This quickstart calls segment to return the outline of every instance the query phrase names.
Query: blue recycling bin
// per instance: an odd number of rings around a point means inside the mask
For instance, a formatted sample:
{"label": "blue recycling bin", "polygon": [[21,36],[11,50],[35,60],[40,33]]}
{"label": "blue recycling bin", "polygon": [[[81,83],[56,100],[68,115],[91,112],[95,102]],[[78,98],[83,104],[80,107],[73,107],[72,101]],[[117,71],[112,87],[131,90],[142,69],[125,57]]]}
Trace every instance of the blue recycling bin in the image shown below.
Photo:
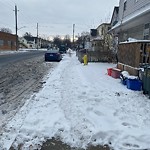
{"label": "blue recycling bin", "polygon": [[140,80],[136,79],[127,79],[127,88],[135,91],[141,91],[142,87],[142,82]]}

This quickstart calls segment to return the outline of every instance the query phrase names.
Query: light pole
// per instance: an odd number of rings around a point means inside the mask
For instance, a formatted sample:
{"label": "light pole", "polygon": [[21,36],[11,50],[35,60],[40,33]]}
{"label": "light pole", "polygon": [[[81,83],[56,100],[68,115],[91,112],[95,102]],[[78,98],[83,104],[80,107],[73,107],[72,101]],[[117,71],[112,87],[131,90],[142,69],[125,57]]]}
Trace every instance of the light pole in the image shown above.
{"label": "light pole", "polygon": [[38,29],[39,27],[37,22],[37,51],[38,49],[39,44],[38,35],[39,37]]}
{"label": "light pole", "polygon": [[15,13],[15,22],[16,36],[16,52],[18,49],[18,30],[21,30],[19,29],[26,27],[24,26],[20,28],[18,28],[18,15],[17,11],[18,13],[17,5],[15,5],[15,11],[14,9]]}
{"label": "light pole", "polygon": [[17,10],[18,12],[17,7],[15,4],[15,18],[16,30],[16,52],[18,49],[18,37],[17,30],[18,32],[17,21]]}

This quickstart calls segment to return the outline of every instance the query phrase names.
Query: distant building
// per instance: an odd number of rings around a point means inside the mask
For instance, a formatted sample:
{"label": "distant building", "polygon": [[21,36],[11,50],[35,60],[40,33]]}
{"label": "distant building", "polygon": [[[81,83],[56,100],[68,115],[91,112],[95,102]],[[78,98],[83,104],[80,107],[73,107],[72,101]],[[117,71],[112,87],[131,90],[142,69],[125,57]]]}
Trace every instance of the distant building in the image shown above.
{"label": "distant building", "polygon": [[90,29],[90,34],[92,37],[96,37],[97,35],[97,29]]}
{"label": "distant building", "polygon": [[104,23],[100,25],[96,28],[96,36],[92,36],[92,33],[91,35],[92,51],[107,51],[109,49],[110,45],[110,41],[111,37],[109,33],[108,35],[108,31],[110,30],[110,24],[108,23]]}
{"label": "distant building", "polygon": [[11,33],[0,32],[0,50],[16,50],[16,35],[10,34]]}
{"label": "distant building", "polygon": [[41,40],[39,37],[37,42],[37,37],[28,36],[24,36],[24,37],[19,38],[19,44],[20,42],[19,47],[21,48],[25,48],[32,49],[41,48]]}
{"label": "distant building", "polygon": [[[118,35],[119,34],[115,33],[115,30],[111,30],[111,32],[110,32],[112,37],[112,41],[111,42],[112,46],[112,50],[114,54],[117,53],[118,49]],[[119,19],[119,7],[115,6],[113,12],[110,24],[111,24],[111,28],[112,28],[118,23]]]}
{"label": "distant building", "polygon": [[116,25],[118,23],[119,19],[119,7],[115,6],[113,12],[111,20],[111,22],[110,22],[112,27]]}
{"label": "distant building", "polygon": [[90,40],[91,43],[90,44],[91,50],[88,51],[88,56],[90,61],[97,61],[106,62],[110,61],[112,56],[111,55],[111,50],[110,52],[111,46],[111,35],[107,33],[110,29],[111,25],[108,23],[104,23],[100,24],[96,29],[91,29]]}

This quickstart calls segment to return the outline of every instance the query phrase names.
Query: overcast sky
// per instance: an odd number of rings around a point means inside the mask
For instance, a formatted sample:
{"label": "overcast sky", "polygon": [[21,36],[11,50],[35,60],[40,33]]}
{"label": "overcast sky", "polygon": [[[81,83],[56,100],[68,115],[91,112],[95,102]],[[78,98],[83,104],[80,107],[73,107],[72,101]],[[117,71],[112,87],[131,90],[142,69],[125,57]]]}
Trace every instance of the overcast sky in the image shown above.
{"label": "overcast sky", "polygon": [[75,24],[75,35],[81,34],[84,31],[90,31],[90,28],[95,28],[102,23],[106,22],[110,22],[110,21],[114,7],[119,5],[119,0],[0,0],[0,27],[6,27],[11,29],[14,34],[15,32],[15,17],[14,13],[15,3],[17,6],[19,11],[18,12],[18,28],[21,28],[21,29],[17,31],[20,36],[24,34],[25,32],[29,32],[34,36],[36,36],[37,28],[36,29],[37,22],[39,25],[39,34],[40,36],[44,36],[46,37],[52,35],[66,35],[68,34],[72,36],[73,28],[73,24]]}

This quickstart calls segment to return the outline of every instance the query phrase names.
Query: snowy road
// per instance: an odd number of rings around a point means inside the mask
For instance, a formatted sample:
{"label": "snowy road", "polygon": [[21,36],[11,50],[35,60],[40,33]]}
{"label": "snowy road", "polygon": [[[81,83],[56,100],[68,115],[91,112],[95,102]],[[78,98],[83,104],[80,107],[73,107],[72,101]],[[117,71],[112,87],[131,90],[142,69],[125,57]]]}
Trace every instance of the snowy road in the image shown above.
{"label": "snowy road", "polygon": [[90,63],[86,66],[78,62],[78,61],[74,53],[70,58],[67,54],[56,68],[48,74],[44,88],[37,94],[29,99],[22,108],[10,122],[8,123],[4,133],[0,137],[0,144],[1,148],[9,149],[11,144],[16,150],[19,144],[24,149],[29,149],[39,148],[43,142],[54,137],[59,137],[61,141],[73,147],[86,148],[89,144],[98,145],[102,145],[106,144],[115,149],[115,150],[140,149],[150,149],[150,100],[140,92],[128,90],[126,87],[121,84],[119,79],[114,79],[106,74],[107,68],[114,66],[114,64],[100,63]]}

